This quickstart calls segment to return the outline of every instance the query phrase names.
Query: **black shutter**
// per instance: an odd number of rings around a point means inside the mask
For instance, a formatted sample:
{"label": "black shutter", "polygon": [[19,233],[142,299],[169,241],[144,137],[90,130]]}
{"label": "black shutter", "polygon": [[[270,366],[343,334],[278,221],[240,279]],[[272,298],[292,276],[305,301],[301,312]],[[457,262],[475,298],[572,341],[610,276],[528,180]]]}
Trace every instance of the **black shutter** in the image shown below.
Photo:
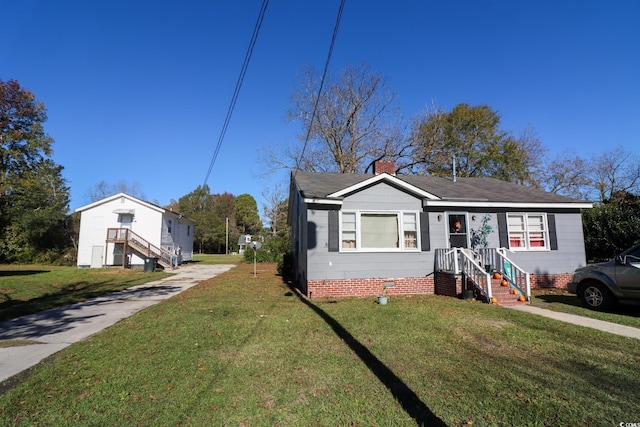
{"label": "black shutter", "polygon": [[339,252],[339,211],[335,210],[329,210],[328,213],[328,252]]}
{"label": "black shutter", "polygon": [[506,213],[498,213],[497,216],[498,223],[499,239],[499,243],[500,247],[509,248],[509,238],[508,233]]}
{"label": "black shutter", "polygon": [[429,221],[429,212],[420,212],[420,219],[421,241],[421,246],[422,244],[421,251],[430,251],[430,244]]}
{"label": "black shutter", "polygon": [[547,216],[549,231],[549,239],[550,249],[553,250],[558,250],[557,234],[556,229],[555,215],[553,214],[548,214]]}

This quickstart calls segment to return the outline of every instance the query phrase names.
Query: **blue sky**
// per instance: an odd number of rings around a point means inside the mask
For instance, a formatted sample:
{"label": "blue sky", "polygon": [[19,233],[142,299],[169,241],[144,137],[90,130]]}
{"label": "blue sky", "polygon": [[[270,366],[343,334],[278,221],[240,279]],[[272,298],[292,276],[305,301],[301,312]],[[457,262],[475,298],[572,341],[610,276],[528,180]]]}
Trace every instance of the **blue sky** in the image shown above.
{"label": "blue sky", "polygon": [[[46,105],[49,119],[44,130],[55,139],[53,160],[62,165],[71,189],[71,209],[87,204],[86,190],[101,181],[138,183],[148,199],[165,205],[203,185],[263,0],[206,1],[96,0],[0,0],[2,50],[0,54],[0,80],[15,79]],[[568,149],[586,158],[619,145],[640,154],[640,0],[595,1],[585,0],[545,1],[503,0],[421,1],[347,0],[329,69],[335,73],[349,64],[367,63],[386,77],[406,118],[414,116],[433,103],[448,110],[461,102],[490,105],[502,115],[502,128],[516,133],[525,127],[533,127],[552,157]],[[261,205],[263,191],[288,175],[261,177],[260,147],[293,142],[301,132],[298,124],[284,120],[298,72],[305,63],[322,72],[338,11],[340,0],[270,0],[239,98],[208,183],[213,193],[251,194]]]}

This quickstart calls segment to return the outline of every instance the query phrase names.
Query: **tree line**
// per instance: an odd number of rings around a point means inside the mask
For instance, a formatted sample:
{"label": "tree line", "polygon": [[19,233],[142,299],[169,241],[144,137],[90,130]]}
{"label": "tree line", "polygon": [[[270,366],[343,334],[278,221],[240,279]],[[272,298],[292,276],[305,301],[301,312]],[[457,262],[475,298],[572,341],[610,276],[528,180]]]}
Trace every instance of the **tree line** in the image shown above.
{"label": "tree line", "polygon": [[[432,105],[411,119],[403,118],[383,75],[364,64],[358,67],[350,65],[325,81],[323,90],[318,97],[319,78],[312,68],[304,68],[292,95],[288,118],[300,123],[300,140],[290,144],[268,148],[261,157],[271,170],[279,169],[349,173],[369,173],[378,159],[395,161],[397,174],[450,176],[479,177],[492,177],[594,202],[594,208],[583,212],[586,250],[589,260],[606,259],[640,239],[640,162],[637,155],[621,146],[585,157],[568,151],[551,159],[534,129],[528,128],[515,132],[502,128],[500,113],[488,105],[459,104],[448,110]],[[28,89],[22,88],[16,80],[0,81],[0,262],[73,261],[78,219],[69,213],[69,187],[62,174],[64,168],[51,160],[53,139],[45,133],[46,109]],[[286,251],[286,194],[278,187],[263,196],[269,201],[264,213],[270,224],[269,230],[263,229],[255,200],[251,195],[213,194],[205,184],[166,206],[197,221],[194,235],[196,252],[219,253],[236,250],[239,234],[262,235],[273,241],[273,251]],[[144,199],[139,184],[99,182],[87,192],[93,201],[121,191]]]}

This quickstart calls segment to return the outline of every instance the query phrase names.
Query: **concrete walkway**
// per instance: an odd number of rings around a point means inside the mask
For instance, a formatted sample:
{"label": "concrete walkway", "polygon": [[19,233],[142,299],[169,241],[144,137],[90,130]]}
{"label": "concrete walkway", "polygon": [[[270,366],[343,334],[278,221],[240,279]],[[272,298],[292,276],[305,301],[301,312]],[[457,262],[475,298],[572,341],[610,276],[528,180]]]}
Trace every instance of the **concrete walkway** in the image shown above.
{"label": "concrete walkway", "polygon": [[84,302],[56,308],[6,321],[0,323],[0,340],[32,340],[38,344],[0,348],[0,382],[38,363],[45,358],[114,324],[119,321],[175,295],[195,285],[199,282],[218,275],[231,269],[234,265],[210,265],[188,264],[179,268],[174,275],[155,281],[103,296]]}
{"label": "concrete walkway", "polygon": [[528,305],[517,305],[509,308],[511,308],[542,316],[573,324],[600,330],[606,332],[636,339],[640,339],[640,329],[615,323],[594,319],[577,315],[559,312]]}

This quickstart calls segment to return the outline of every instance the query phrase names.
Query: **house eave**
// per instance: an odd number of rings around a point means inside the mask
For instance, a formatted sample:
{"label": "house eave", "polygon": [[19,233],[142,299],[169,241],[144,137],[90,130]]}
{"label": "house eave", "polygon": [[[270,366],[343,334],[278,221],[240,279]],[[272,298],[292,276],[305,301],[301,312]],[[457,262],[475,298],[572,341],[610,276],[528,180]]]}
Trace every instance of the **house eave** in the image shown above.
{"label": "house eave", "polygon": [[328,198],[304,198],[303,200],[305,204],[310,205],[331,205],[340,206],[344,203],[342,199]]}
{"label": "house eave", "polygon": [[544,209],[589,209],[593,207],[593,203],[546,203],[524,202],[501,202],[449,200],[423,200],[423,207],[446,207],[469,208],[498,208],[521,209],[533,208]]}

